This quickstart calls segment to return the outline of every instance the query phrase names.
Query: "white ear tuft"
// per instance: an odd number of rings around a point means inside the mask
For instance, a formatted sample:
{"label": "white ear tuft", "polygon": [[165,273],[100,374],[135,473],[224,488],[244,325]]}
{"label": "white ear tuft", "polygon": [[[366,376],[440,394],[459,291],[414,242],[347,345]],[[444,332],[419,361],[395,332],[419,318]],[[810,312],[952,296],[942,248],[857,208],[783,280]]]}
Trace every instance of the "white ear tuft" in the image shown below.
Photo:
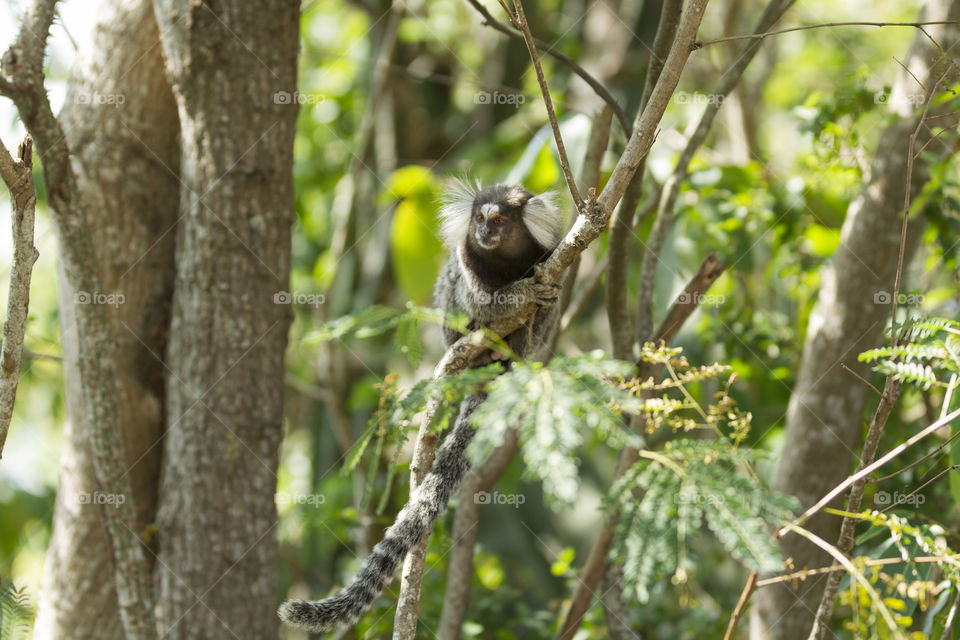
{"label": "white ear tuft", "polygon": [[559,244],[563,234],[563,220],[558,211],[554,200],[556,192],[547,192],[531,197],[526,203],[523,219],[528,230],[535,240],[546,249],[553,249]]}
{"label": "white ear tuft", "polygon": [[474,201],[481,187],[478,179],[472,185],[467,179],[451,179],[445,192],[441,198],[442,204],[439,214],[441,222],[441,236],[445,244],[449,247],[457,247],[467,235]]}

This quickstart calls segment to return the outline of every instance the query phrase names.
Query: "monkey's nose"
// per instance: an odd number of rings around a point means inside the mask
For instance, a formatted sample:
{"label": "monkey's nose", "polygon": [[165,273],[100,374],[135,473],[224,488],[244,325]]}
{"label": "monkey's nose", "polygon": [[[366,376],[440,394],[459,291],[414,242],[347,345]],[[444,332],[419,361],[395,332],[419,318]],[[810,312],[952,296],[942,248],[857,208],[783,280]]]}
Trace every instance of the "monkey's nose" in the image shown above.
{"label": "monkey's nose", "polygon": [[477,242],[480,247],[487,250],[492,250],[497,248],[499,244],[499,237],[495,236],[491,236],[479,234],[476,237]]}

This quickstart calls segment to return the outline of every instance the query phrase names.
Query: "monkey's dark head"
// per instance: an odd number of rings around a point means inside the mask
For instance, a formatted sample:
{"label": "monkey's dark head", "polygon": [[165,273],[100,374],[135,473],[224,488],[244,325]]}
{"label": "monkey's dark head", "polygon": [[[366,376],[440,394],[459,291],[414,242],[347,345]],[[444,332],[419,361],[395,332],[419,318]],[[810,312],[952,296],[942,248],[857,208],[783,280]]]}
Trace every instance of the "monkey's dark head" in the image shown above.
{"label": "monkey's dark head", "polygon": [[441,211],[443,237],[449,247],[457,247],[466,241],[481,251],[496,252],[508,256],[525,251],[531,240],[542,249],[550,251],[559,243],[563,231],[562,220],[556,209],[550,193],[534,195],[521,186],[496,185],[484,188],[459,180],[453,181],[444,199],[444,205]]}
{"label": "monkey's dark head", "polygon": [[551,194],[534,195],[521,186],[496,185],[484,188],[461,181],[454,181],[447,192],[441,213],[443,238],[452,250],[462,251],[469,267],[490,286],[497,287],[527,275],[534,265],[546,258],[559,242],[563,231],[563,222],[553,203]]}

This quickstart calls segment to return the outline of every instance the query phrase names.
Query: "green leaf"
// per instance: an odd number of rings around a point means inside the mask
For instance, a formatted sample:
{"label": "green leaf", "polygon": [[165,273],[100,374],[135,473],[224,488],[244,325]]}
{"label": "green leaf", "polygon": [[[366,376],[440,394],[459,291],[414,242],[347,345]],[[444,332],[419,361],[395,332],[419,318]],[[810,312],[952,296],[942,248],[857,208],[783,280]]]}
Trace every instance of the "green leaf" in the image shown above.
{"label": "green leaf", "polygon": [[552,506],[574,503],[579,485],[576,452],[584,444],[584,436],[591,431],[622,443],[626,437],[620,416],[622,411],[639,412],[643,407],[643,401],[618,385],[618,381],[634,372],[634,364],[610,359],[597,352],[584,357],[557,357],[549,365],[527,362],[515,362],[509,371],[492,382],[488,388],[489,398],[471,415],[471,423],[480,429],[467,451],[472,462],[478,463],[503,441],[507,428],[517,428],[527,477],[541,480],[547,499]]}
{"label": "green leaf", "polygon": [[419,321],[417,317],[411,314],[402,318],[397,325],[397,329],[395,339],[396,350],[407,358],[408,362],[412,367],[416,367],[422,359],[425,353],[425,346],[419,336]]}
{"label": "green leaf", "polygon": [[613,487],[606,508],[618,510],[619,518],[615,533],[614,556],[623,556],[625,581],[641,601],[645,600],[654,581],[671,572],[684,569],[680,562],[687,554],[688,539],[698,532],[703,519],[724,549],[751,569],[768,572],[782,568],[780,551],[767,525],[779,523],[790,517],[797,504],[793,498],[770,492],[753,478],[739,474],[746,455],[734,449],[725,441],[678,440],[667,444],[663,452],[647,452]]}

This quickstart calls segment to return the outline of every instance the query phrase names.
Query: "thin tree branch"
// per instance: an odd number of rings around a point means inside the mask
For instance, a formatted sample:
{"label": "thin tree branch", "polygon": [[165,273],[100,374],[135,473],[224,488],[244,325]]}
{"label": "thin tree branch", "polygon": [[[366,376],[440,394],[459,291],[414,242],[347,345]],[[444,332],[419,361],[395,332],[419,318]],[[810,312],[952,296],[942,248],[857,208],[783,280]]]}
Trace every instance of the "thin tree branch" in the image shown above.
{"label": "thin tree branch", "polygon": [[[596,116],[593,120],[581,169],[580,184],[586,189],[597,189],[603,157],[608,147],[612,112],[606,105]],[[575,285],[578,278],[581,259],[578,257],[569,269],[569,275],[565,278],[559,301],[561,312],[565,313],[571,301]],[[559,335],[558,331],[554,337],[554,348]]]}
{"label": "thin tree branch", "polygon": [[[899,386],[892,377],[887,377],[881,399],[872,417],[865,440],[858,470],[868,466],[874,459],[885,424],[900,394]],[[834,602],[842,574],[833,572],[828,578],[818,608],[814,624],[809,635],[810,640],[824,638],[833,612]],[[841,526],[841,531],[837,546],[840,552],[847,555],[852,551],[854,543],[854,532],[856,523],[852,518],[844,517]],[[865,476],[852,485],[846,508],[847,512],[860,512],[867,477]]]}
{"label": "thin tree branch", "polygon": [[715,252],[711,252],[704,260],[698,270],[675,300],[657,330],[651,337],[651,341],[656,343],[668,341],[664,336],[674,336],[678,334],[681,327],[699,305],[705,294],[725,270],[725,266],[719,260]]}
{"label": "thin tree branch", "polygon": [[594,117],[581,169],[580,182],[584,189],[599,188],[599,181],[603,158],[608,147],[611,124],[612,111],[607,105]]}
{"label": "thin tree branch", "polygon": [[798,31],[822,28],[828,28],[850,26],[898,27],[910,27],[921,28],[925,26],[949,24],[959,24],[955,21],[907,22],[870,22],[852,21],[850,22],[835,22],[810,25],[805,25],[760,33],[732,36],[728,36],[701,42],[694,42],[693,49],[698,50],[719,43],[746,39],[761,40],[771,36]]}
{"label": "thin tree branch", "polygon": [[461,629],[466,613],[472,581],[474,550],[478,532],[479,506],[476,496],[479,492],[489,491],[504,471],[517,450],[518,436],[516,429],[511,429],[506,432],[504,442],[495,449],[481,466],[470,470],[464,480],[458,493],[458,505],[455,514],[443,607],[436,633],[438,640],[458,640],[461,636]]}
{"label": "thin tree branch", "polygon": [[6,319],[4,323],[2,346],[0,350],[0,453],[1,457],[11,421],[19,379],[25,329],[28,314],[30,286],[33,265],[39,255],[34,243],[34,227],[36,198],[32,172],[32,141],[28,135],[19,146],[17,160],[13,158],[0,140],[0,176],[10,192],[12,207],[12,235],[14,247],[13,262],[10,278]]}
{"label": "thin tree branch", "polygon": [[508,15],[511,22],[516,28],[520,28],[519,22],[512,12],[505,0],[497,0],[500,5]]}
{"label": "thin tree branch", "polygon": [[878,389],[871,383],[862,376],[843,363],[841,363],[841,367],[850,374],[862,382],[872,390],[879,396],[882,396],[882,392]]}
{"label": "thin tree branch", "polygon": [[[634,230],[637,208],[643,196],[643,175],[645,171],[645,161],[638,168],[619,205],[611,218],[608,248],[608,266],[606,274],[605,303],[608,325],[611,335],[612,356],[619,359],[628,359],[632,357],[635,339],[634,320],[627,303],[627,292],[631,241],[635,236]],[[655,195],[649,195],[647,203],[651,205],[655,202]],[[654,209],[650,206],[646,206],[647,214]]]}
{"label": "thin tree branch", "polygon": [[[947,74],[939,75],[933,87],[928,93],[923,113],[909,140],[907,161],[906,184],[904,197],[903,218],[901,228],[901,237],[898,255],[898,259],[892,303],[892,323],[896,325],[899,294],[900,294],[910,207],[912,192],[912,180],[914,161],[916,157],[914,153],[917,139],[926,122],[933,99]],[[894,346],[898,345],[901,337],[895,333],[892,341]]]}
{"label": "thin tree branch", "polygon": [[895,502],[884,508],[880,513],[884,513],[904,503],[919,492],[945,475],[960,468],[960,464],[956,464],[948,467],[906,495],[901,497]]}
{"label": "thin tree branch", "polygon": [[708,0],[691,0],[684,8],[675,38],[658,80],[645,107],[639,117],[621,158],[599,197],[598,202],[604,211],[611,212],[621,198],[639,165],[651,146],[655,137],[657,127],[678,83],[680,75],[690,54],[690,46],[695,39]]}
{"label": "thin tree branch", "polygon": [[[825,507],[848,488],[857,481],[868,476],[874,471],[882,467],[892,460],[917,443],[960,417],[960,407],[934,422],[915,434],[880,458],[850,476],[835,487],[791,523],[800,526]],[[789,527],[784,525],[777,533],[777,537],[781,537],[788,531]]]}
{"label": "thin tree branch", "polygon": [[[848,569],[838,564],[828,566],[815,569],[807,569],[760,580],[756,580],[756,573],[752,572],[742,592],[736,608],[733,613],[723,640],[729,640],[735,637],[731,634],[735,629],[737,620],[741,617],[747,601],[757,589],[787,582],[802,581],[814,576],[844,572]],[[876,567],[903,564],[904,560],[898,557],[876,559],[868,558],[858,558],[857,562],[865,567]],[[960,554],[953,555],[919,556],[911,558],[909,562],[918,564],[933,563],[939,563],[950,560],[960,560]],[[754,585],[749,584],[752,578]]]}
{"label": "thin tree branch", "polygon": [[874,587],[846,556],[835,547],[816,535],[794,524],[789,524],[784,528],[806,539],[833,557],[835,561],[842,565],[851,576],[868,594],[877,607],[882,617],[895,637],[904,638],[902,632],[893,619],[888,609]]}
{"label": "thin tree branch", "polygon": [[637,636],[633,631],[630,624],[631,618],[630,607],[625,596],[623,583],[624,571],[624,566],[609,559],[601,579],[599,600],[603,611],[604,619],[608,640],[636,640]]}
{"label": "thin tree branch", "polygon": [[605,255],[600,257],[594,268],[587,276],[582,286],[575,293],[562,317],[560,325],[560,333],[566,331],[575,319],[583,313],[593,296],[600,287],[608,264],[608,259]]}
{"label": "thin tree branch", "polygon": [[960,593],[958,593],[954,599],[947,617],[941,638],[948,638],[953,636],[953,629],[957,619],[958,608],[960,608]]}
{"label": "thin tree branch", "polygon": [[737,625],[745,610],[748,601],[757,587],[757,577],[758,575],[756,571],[752,571],[749,576],[730,618],[724,635],[723,640],[733,640]]}
{"label": "thin tree branch", "polygon": [[[637,208],[643,197],[643,183],[645,168],[645,157],[641,162],[617,209],[611,218],[608,248],[609,263],[605,293],[606,310],[611,334],[612,351],[615,358],[626,359],[631,357],[635,338],[634,323],[627,304],[627,286],[629,259],[629,250],[635,227],[644,214],[637,216]],[[682,0],[668,0],[661,6],[661,12],[637,117],[641,115],[660,77],[663,67],[663,60],[668,56],[676,34],[682,7]],[[647,215],[659,197],[659,189],[648,197]]]}
{"label": "thin tree branch", "polygon": [[[785,582],[801,581],[813,576],[845,571],[844,567],[837,564],[813,569],[807,569],[764,579],[757,581],[757,589]],[[899,557],[879,558],[881,559],[859,558],[856,561],[866,567],[889,566],[893,565],[904,564],[905,560]],[[910,558],[909,562],[918,564],[931,563],[938,563],[950,560],[960,561],[960,554],[953,555],[919,556]]]}
{"label": "thin tree branch", "polygon": [[870,480],[871,483],[879,483],[897,476],[931,458],[935,456],[960,436],[960,429],[953,434],[943,443],[931,452],[923,456],[917,460],[902,468],[893,473],[887,475],[880,478]]}
{"label": "thin tree branch", "polygon": [[577,211],[583,211],[584,203],[571,172],[565,148],[559,128],[552,101],[534,40],[528,24],[521,0],[512,0],[516,12],[515,23],[521,31],[534,67],[555,140],[562,170]]}
{"label": "thin tree branch", "polygon": [[[604,85],[595,78],[581,66],[573,60],[541,40],[535,38],[534,42],[537,48],[549,55],[567,67],[589,85],[593,90],[612,110],[626,135],[630,136],[632,132],[632,127],[623,109]],[[523,39],[523,35],[517,31],[506,26],[496,20],[478,0],[467,0],[484,18],[483,24],[489,26],[502,33],[512,38]],[[510,13],[505,4],[500,4]],[[511,22],[513,17],[511,13]]]}

